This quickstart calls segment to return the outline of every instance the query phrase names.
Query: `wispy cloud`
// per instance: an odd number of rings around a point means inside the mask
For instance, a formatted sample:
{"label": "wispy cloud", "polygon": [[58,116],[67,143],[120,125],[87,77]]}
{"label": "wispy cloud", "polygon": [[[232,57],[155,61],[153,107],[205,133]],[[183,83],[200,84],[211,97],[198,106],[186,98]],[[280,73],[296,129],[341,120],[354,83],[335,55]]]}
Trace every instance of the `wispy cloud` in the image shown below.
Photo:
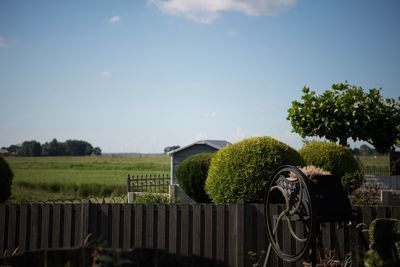
{"label": "wispy cloud", "polygon": [[205,114],[206,117],[211,118],[215,118],[217,115],[217,113],[215,112],[212,112]]}
{"label": "wispy cloud", "polygon": [[7,47],[9,42],[8,41],[5,37],[0,36],[0,48],[2,48]]}
{"label": "wispy cloud", "polygon": [[121,17],[119,16],[112,16],[112,17],[108,19],[108,22],[112,24],[113,24],[117,23],[121,21]]}
{"label": "wispy cloud", "polygon": [[107,70],[103,71],[102,70],[101,75],[107,77],[112,76],[112,72]]}
{"label": "wispy cloud", "polygon": [[219,17],[222,12],[233,11],[242,12],[249,16],[273,15],[276,14],[283,9],[293,6],[297,0],[148,0],[149,4],[154,6],[164,13],[181,16],[198,23],[210,24]]}
{"label": "wispy cloud", "polygon": [[239,33],[233,30],[230,30],[226,32],[227,35],[231,37],[236,37],[238,34]]}

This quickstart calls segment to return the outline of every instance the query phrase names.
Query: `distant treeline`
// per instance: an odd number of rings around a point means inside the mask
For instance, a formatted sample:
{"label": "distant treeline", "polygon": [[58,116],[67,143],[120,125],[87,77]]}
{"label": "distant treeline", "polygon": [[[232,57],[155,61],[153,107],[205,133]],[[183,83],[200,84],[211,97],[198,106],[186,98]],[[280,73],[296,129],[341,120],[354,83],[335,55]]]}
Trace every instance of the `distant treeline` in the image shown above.
{"label": "distant treeline", "polygon": [[375,149],[365,144],[364,144],[359,147],[360,148],[355,148],[351,149],[351,152],[354,154],[352,155],[360,156],[383,155],[379,153]]}
{"label": "distant treeline", "polygon": [[85,141],[79,140],[68,140],[64,142],[58,142],[57,139],[53,139],[51,142],[47,142],[43,144],[35,140],[23,142],[21,145],[12,145],[8,147],[2,147],[2,150],[6,150],[8,154],[12,155],[21,156],[76,156],[97,155],[101,155],[102,151],[99,147],[94,147],[89,143]]}

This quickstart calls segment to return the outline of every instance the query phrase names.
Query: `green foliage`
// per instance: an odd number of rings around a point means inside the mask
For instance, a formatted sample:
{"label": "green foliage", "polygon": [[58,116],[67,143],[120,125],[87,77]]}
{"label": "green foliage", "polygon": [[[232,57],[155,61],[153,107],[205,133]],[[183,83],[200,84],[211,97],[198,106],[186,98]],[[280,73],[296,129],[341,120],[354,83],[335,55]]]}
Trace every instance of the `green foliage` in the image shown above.
{"label": "green foliage", "polygon": [[357,189],[349,195],[349,199],[350,199],[352,205],[364,205],[368,206],[373,205],[377,205],[382,204],[380,200],[380,195],[379,197],[380,191],[380,186],[377,184],[370,184],[363,187],[364,188],[359,188]]}
{"label": "green foliage", "polygon": [[340,177],[344,188],[347,192],[351,192],[358,188],[361,184],[364,177],[361,166],[361,162],[354,158],[351,153],[347,148],[337,144],[329,142],[320,142],[314,141],[303,146],[299,151],[304,160],[307,165],[314,165],[332,173],[332,175]]}
{"label": "green foliage", "polygon": [[183,190],[190,198],[199,203],[206,203],[210,202],[210,200],[204,189],[205,182],[207,177],[209,167],[213,154],[207,153],[200,154],[189,157],[182,162],[179,166],[177,171],[177,175],[178,181],[180,186]]}
{"label": "green foliage", "polygon": [[216,153],[211,162],[208,176],[206,180],[205,190],[212,200],[217,203],[230,202],[235,202],[242,200],[249,202],[260,202],[263,198],[263,192],[270,176],[275,169],[282,165],[303,165],[304,162],[298,152],[287,145],[270,137],[253,137],[225,147]]}
{"label": "green foliage", "polygon": [[98,147],[94,147],[96,148],[93,148],[92,154],[96,156],[98,156],[102,155],[102,150]]}
{"label": "green foliage", "polygon": [[396,142],[400,137],[400,101],[393,99],[387,99],[381,96],[379,89],[371,89],[366,93],[361,87],[350,85],[346,82],[332,85],[332,89],[325,91],[322,95],[318,95],[307,87],[303,87],[303,92],[302,101],[293,101],[291,107],[288,111],[288,115],[287,119],[290,120],[294,131],[303,137],[312,136],[324,137],[333,142],[339,141],[340,144],[347,145],[347,139],[351,137],[354,141],[362,140],[367,142],[374,146],[379,153],[384,153],[393,149]]}
{"label": "green foliage", "polygon": [[[85,198],[90,197],[105,197],[122,195],[126,193],[123,185],[117,184],[111,185],[95,183],[83,183],[79,184],[73,183],[67,183],[53,182],[49,183],[37,182],[36,183],[30,182],[15,182],[14,185],[17,188],[24,188],[41,191],[52,193],[64,193],[68,194],[73,195],[73,197]],[[25,196],[25,198],[29,198],[29,196]]]}
{"label": "green foliage", "polygon": [[93,150],[93,149],[92,145],[85,141],[75,140],[67,140],[65,143],[66,149],[66,153],[67,155],[76,156],[91,155]]}
{"label": "green foliage", "polygon": [[23,156],[39,156],[42,154],[42,150],[41,145],[40,143],[34,140],[32,141],[27,141],[23,142],[21,146],[18,151],[18,155]]}
{"label": "green foliage", "polygon": [[101,149],[98,147],[94,148],[91,144],[85,141],[77,140],[68,140],[65,142],[58,142],[57,139],[53,139],[51,142],[47,142],[42,145],[38,142],[34,140],[32,141],[27,141],[23,142],[21,146],[13,145],[5,147],[9,152],[19,156],[74,156],[97,155],[101,155]]}
{"label": "green foliage", "polygon": [[2,203],[6,201],[11,195],[11,189],[12,179],[14,175],[5,159],[4,158],[0,156],[0,203]]}
{"label": "green foliage", "polygon": [[399,259],[400,253],[400,221],[396,219],[376,219],[371,223],[369,231],[370,235],[370,250],[367,255],[366,266],[399,266],[391,263],[397,260],[396,264],[400,263]]}
{"label": "green foliage", "polygon": [[47,143],[47,141],[44,145],[43,143],[42,150],[43,155],[50,156],[57,156],[66,155],[66,148],[65,143],[59,142],[58,143],[57,139],[53,139],[50,143]]}
{"label": "green foliage", "polygon": [[141,195],[136,195],[134,199],[134,203],[139,204],[150,204],[155,203],[168,204],[172,204],[180,202],[175,198],[170,198],[169,196],[161,194],[156,194],[146,193]]}
{"label": "green foliage", "polygon": [[263,260],[264,262],[266,252],[263,250],[262,249],[259,253],[251,251],[248,251],[248,255],[250,259],[251,265],[251,267],[259,267],[263,265]]}

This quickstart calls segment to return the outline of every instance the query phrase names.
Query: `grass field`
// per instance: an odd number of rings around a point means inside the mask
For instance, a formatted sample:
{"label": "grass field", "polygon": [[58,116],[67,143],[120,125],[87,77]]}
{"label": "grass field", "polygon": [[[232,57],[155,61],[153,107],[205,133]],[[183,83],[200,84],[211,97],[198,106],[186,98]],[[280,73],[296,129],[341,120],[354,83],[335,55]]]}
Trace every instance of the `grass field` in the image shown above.
{"label": "grass field", "polygon": [[389,166],[389,156],[385,155],[380,155],[376,156],[361,156],[359,157],[364,167],[365,166],[380,166],[384,167]]}
{"label": "grass field", "polygon": [[[146,155],[139,156],[134,156],[114,156],[84,157],[7,157],[6,159],[14,173],[11,201],[15,202],[32,201],[43,201],[59,199],[83,198],[93,196],[123,196],[126,192],[126,175],[165,174],[170,172],[170,157],[165,155],[154,156]],[[360,159],[364,166],[389,166],[388,156],[362,156]]]}
{"label": "grass field", "polygon": [[169,173],[170,165],[170,160],[169,156],[111,156],[89,157],[7,157],[6,159],[14,173],[11,201],[17,202],[26,200],[33,201],[43,201],[51,199],[62,199],[80,197],[96,196],[119,195],[125,195],[126,175],[159,174]]}

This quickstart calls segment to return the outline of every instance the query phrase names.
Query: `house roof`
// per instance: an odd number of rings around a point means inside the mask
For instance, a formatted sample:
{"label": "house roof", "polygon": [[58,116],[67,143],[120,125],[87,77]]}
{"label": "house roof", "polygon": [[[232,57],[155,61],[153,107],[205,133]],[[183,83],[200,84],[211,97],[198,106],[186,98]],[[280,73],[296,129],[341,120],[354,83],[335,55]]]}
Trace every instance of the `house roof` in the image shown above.
{"label": "house roof", "polygon": [[169,155],[171,155],[175,153],[186,149],[195,145],[207,145],[218,150],[230,144],[230,143],[224,140],[200,140],[196,142],[191,144],[177,149],[172,151],[168,152]]}

